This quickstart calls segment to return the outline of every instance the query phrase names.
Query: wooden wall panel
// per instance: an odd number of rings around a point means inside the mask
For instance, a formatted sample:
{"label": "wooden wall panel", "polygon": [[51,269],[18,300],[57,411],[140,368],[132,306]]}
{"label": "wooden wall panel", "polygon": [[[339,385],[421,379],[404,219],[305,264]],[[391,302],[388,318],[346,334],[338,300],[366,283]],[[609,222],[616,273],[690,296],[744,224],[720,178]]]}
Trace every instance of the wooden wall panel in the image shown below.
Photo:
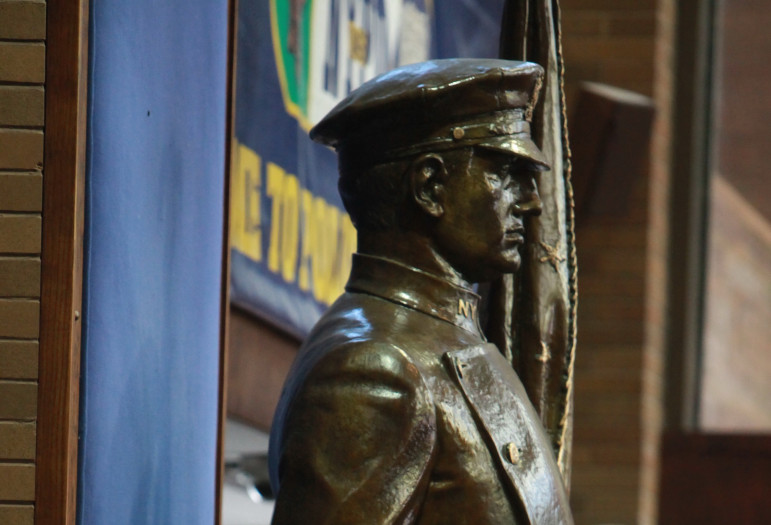
{"label": "wooden wall panel", "polygon": [[265,431],[269,430],[284,381],[299,346],[299,342],[271,327],[266,323],[239,310],[231,308],[229,328],[229,339],[227,409],[229,414]]}
{"label": "wooden wall panel", "polygon": [[688,434],[670,433],[664,436],[662,449],[661,498],[659,523],[663,525],[682,525],[765,524],[771,515],[771,436],[765,435]]}

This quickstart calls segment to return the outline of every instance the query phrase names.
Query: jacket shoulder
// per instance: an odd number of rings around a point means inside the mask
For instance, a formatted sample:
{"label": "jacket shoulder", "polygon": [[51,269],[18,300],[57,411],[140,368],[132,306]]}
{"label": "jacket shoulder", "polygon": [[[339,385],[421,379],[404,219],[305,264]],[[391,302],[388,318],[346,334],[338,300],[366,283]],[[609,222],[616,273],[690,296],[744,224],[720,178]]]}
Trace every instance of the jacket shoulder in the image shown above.
{"label": "jacket shoulder", "polygon": [[315,365],[306,378],[306,382],[325,379],[332,377],[346,378],[350,374],[372,374],[372,376],[360,376],[359,380],[374,381],[381,380],[402,382],[406,385],[411,384],[416,388],[421,388],[423,382],[419,369],[408,353],[395,345],[387,342],[365,341],[353,341],[326,353]]}
{"label": "jacket shoulder", "polygon": [[279,485],[274,524],[319,522],[319,516],[324,516],[328,523],[384,524],[401,522],[400,518],[415,510],[413,504],[421,499],[427,486],[429,468],[436,448],[436,416],[432,398],[418,368],[405,352],[391,344],[376,342],[352,343],[325,354],[306,376],[288,410],[280,451],[278,470]]}

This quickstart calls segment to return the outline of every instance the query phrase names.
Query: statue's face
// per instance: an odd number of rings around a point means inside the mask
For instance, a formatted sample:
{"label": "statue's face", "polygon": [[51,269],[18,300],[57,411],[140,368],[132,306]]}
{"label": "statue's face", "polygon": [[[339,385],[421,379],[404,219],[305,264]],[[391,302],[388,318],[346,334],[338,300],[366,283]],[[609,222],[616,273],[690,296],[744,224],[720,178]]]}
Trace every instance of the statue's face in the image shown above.
{"label": "statue's face", "polygon": [[436,247],[442,256],[470,283],[491,280],[503,274],[516,272],[521,264],[520,250],[524,242],[524,220],[526,216],[540,213],[541,205],[532,171],[524,169],[517,157],[495,151],[476,148],[470,158],[466,156],[465,162],[447,162],[448,176],[442,191],[443,213],[437,224]]}

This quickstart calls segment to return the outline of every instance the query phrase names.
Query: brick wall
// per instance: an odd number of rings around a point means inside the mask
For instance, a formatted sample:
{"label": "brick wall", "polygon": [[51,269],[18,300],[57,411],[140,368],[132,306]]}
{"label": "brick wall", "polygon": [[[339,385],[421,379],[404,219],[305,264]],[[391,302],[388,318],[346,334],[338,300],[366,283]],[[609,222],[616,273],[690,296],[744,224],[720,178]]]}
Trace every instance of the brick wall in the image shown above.
{"label": "brick wall", "polygon": [[[658,182],[647,174],[636,185],[624,213],[614,217],[590,217],[580,223],[576,231],[579,262],[579,307],[576,367],[574,456],[571,500],[577,524],[621,523],[649,523],[655,511],[655,485],[644,474],[651,453],[645,451],[649,417],[655,420],[658,404],[643,403],[643,385],[655,379],[656,375],[643,375],[643,369],[651,368],[645,350],[648,338],[649,280],[646,276],[650,251],[649,226],[663,217],[649,214],[651,192],[661,190]],[[580,82],[600,82],[650,96],[654,95],[654,57],[656,53],[659,2],[652,0],[562,0],[563,49],[566,67],[566,88],[569,116],[573,114]]]}
{"label": "brick wall", "polygon": [[46,3],[40,0],[0,0],[0,523],[11,525],[32,524],[35,498],[35,454],[36,436],[41,234],[46,12]]}
{"label": "brick wall", "polygon": [[576,360],[575,415],[572,504],[577,524],[635,523],[638,511],[642,424],[641,409],[642,368],[644,335],[646,227],[648,181],[639,178],[625,214],[606,217],[590,217],[577,228],[577,245],[579,257],[579,292],[578,347]]}
{"label": "brick wall", "polygon": [[656,27],[656,0],[561,0],[563,47],[566,66],[566,88],[569,108],[575,100],[576,91],[580,82],[587,81],[600,82],[634,91],[651,97],[653,91],[653,62]]}

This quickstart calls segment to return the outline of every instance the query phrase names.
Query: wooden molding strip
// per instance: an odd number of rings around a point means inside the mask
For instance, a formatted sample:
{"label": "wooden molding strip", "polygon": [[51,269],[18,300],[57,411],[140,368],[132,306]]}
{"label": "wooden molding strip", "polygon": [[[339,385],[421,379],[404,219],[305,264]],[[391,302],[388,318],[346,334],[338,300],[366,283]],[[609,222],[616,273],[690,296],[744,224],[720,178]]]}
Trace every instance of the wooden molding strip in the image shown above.
{"label": "wooden molding strip", "polygon": [[230,295],[230,183],[231,152],[235,121],[235,86],[237,38],[237,22],[238,0],[228,0],[228,37],[226,123],[224,177],[223,232],[221,286],[220,303],[220,346],[218,400],[218,416],[215,497],[215,525],[222,524],[222,499],[224,479],[225,439],[225,427],[227,416],[227,378],[229,349]]}
{"label": "wooden molding strip", "polygon": [[35,521],[37,525],[75,525],[76,517],[79,392],[84,205],[86,150],[88,59],[88,0],[78,0],[70,2],[48,2],[47,7],[47,37],[46,60],[42,254],[38,410],[36,463],[37,467]]}

